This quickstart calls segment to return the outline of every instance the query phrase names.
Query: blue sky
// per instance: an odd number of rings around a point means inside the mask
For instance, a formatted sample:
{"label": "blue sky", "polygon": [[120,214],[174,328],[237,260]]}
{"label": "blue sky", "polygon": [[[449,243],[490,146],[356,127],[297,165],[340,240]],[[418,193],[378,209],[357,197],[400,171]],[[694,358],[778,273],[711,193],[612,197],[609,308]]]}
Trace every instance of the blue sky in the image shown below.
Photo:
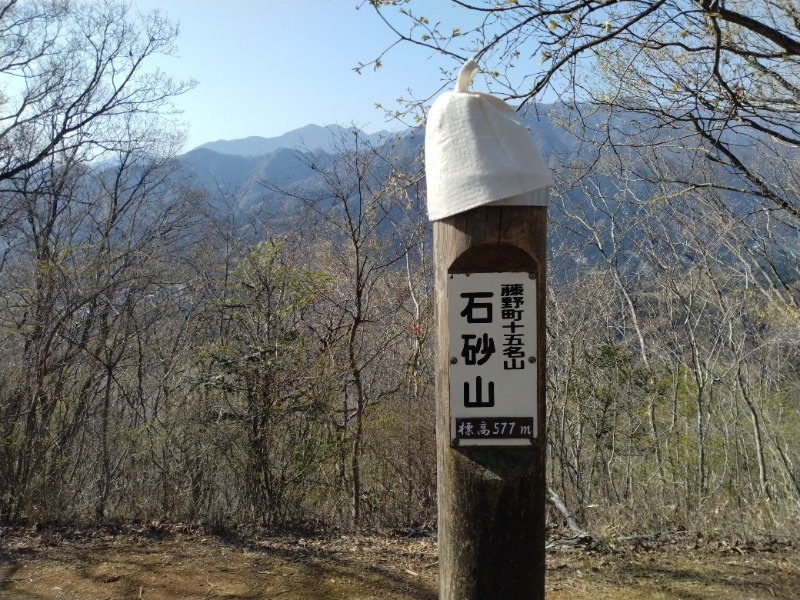
{"label": "blue sky", "polygon": [[[369,62],[393,41],[393,35],[368,4],[357,10],[358,0],[132,0],[138,10],[160,9],[180,24],[177,58],[159,59],[158,66],[178,79],[195,78],[200,85],[175,102],[189,128],[185,151],[209,141],[256,136],[273,137],[311,123],[323,125],[357,123],[368,133],[393,127],[375,107],[376,102],[395,109],[398,96],[408,97],[408,87],[419,95],[430,95],[442,85],[439,66],[460,67],[417,47],[403,44],[385,58],[383,67],[375,71],[368,67],[360,76],[352,70],[360,62]],[[446,16],[450,3],[445,0],[430,0],[429,8]]]}

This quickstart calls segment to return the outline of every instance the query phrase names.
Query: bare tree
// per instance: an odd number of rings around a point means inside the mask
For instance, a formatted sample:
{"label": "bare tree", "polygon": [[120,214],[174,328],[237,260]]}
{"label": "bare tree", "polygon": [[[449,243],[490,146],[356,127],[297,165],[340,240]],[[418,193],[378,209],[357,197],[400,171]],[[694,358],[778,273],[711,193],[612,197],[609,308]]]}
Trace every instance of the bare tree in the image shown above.
{"label": "bare tree", "polygon": [[[166,183],[181,136],[177,130],[166,132],[171,98],[191,87],[146,70],[151,55],[171,50],[177,30],[159,13],[139,17],[124,3],[22,2],[11,0],[0,4],[0,69],[4,85],[0,99],[0,214],[4,259],[0,264],[5,296],[2,308],[4,389],[0,399],[1,416],[0,469],[5,484],[0,509],[0,517],[12,520],[60,504],[60,493],[82,479],[97,490],[96,514],[102,518],[125,451],[110,444],[114,415],[126,414],[133,397],[119,392],[142,324],[141,317],[165,264],[157,259],[190,223],[181,212],[182,194]],[[84,437],[95,424],[100,448],[86,446]],[[98,459],[97,479],[84,469]]]}
{"label": "bare tree", "polygon": [[140,16],[125,2],[76,3],[63,0],[5,0],[0,6],[0,70],[6,86],[0,96],[0,182],[12,181],[53,155],[93,157],[118,147],[121,141],[113,124],[120,117],[134,113],[164,115],[171,99],[191,88],[193,83],[176,83],[160,71],[147,71],[148,59],[158,54],[172,54],[178,30],[166,17],[157,12]]}
{"label": "bare tree", "polygon": [[[539,1],[534,3],[456,0],[458,22],[446,24],[422,2],[370,0],[372,6],[397,37],[397,42],[416,44],[454,58],[453,75],[466,58],[475,57],[483,68],[489,89],[523,109],[534,108],[535,99],[559,97],[589,129],[587,137],[604,145],[660,146],[668,153],[677,146],[695,161],[703,161],[714,172],[710,177],[678,179],[687,187],[717,186],[737,196],[751,211],[768,210],[797,229],[800,219],[795,149],[800,141],[800,110],[798,100],[800,61],[800,13],[794,0],[614,0]],[[601,118],[583,114],[589,105],[605,107]],[[377,67],[391,57],[391,47],[369,64]]]}
{"label": "bare tree", "polygon": [[393,162],[386,149],[380,150],[360,138],[360,132],[355,128],[338,140],[335,155],[311,154],[303,158],[318,177],[319,190],[309,191],[284,189],[265,181],[268,187],[300,202],[305,211],[305,223],[314,223],[312,264],[331,274],[331,280],[322,293],[322,313],[307,322],[328,352],[340,385],[341,408],[338,426],[342,449],[339,476],[349,486],[352,523],[362,525],[364,500],[367,496],[362,468],[368,412],[374,405],[397,391],[402,383],[388,367],[397,347],[410,331],[397,326],[401,305],[391,284],[392,273],[402,269],[410,248],[417,243],[422,230],[418,218],[409,219],[411,212],[406,191],[410,181]]}

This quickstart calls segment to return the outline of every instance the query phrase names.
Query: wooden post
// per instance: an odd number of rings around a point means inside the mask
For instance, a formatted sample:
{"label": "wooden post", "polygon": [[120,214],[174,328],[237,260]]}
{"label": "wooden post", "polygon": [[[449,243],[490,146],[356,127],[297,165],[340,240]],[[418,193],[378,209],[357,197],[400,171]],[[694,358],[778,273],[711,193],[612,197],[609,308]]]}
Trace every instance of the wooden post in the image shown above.
{"label": "wooden post", "polygon": [[[546,453],[545,400],[545,305],[547,208],[536,206],[483,206],[433,222],[436,289],[437,352],[436,369],[440,600],[543,599],[545,566],[545,469]],[[499,447],[454,445],[451,428],[450,366],[459,350],[449,347],[447,281],[452,273],[487,273],[492,272],[530,272],[535,281],[536,349],[535,363],[537,387],[535,433],[529,444]]]}

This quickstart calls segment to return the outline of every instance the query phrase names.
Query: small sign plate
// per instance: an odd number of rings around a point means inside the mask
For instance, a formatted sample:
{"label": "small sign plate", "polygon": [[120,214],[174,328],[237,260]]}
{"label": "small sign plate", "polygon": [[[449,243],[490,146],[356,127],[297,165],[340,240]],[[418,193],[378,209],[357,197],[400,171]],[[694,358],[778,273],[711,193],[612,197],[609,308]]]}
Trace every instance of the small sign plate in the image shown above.
{"label": "small sign plate", "polygon": [[451,441],[453,445],[515,446],[532,444],[537,434],[536,280],[529,272],[448,274],[448,298],[449,374]]}

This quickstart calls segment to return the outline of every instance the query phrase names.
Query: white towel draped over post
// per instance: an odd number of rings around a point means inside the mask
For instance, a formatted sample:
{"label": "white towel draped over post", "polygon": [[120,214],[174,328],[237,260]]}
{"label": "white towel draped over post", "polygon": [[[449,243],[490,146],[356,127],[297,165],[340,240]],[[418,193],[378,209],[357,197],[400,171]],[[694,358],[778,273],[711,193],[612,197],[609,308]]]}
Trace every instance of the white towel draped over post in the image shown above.
{"label": "white towel draped over post", "polygon": [[484,205],[512,205],[547,206],[549,189],[554,184],[550,172],[528,129],[513,109],[501,100],[489,94],[466,90],[478,69],[477,64],[471,59],[462,67],[455,91],[443,93],[433,104],[428,115],[425,138],[426,172],[429,220],[434,221]]}

